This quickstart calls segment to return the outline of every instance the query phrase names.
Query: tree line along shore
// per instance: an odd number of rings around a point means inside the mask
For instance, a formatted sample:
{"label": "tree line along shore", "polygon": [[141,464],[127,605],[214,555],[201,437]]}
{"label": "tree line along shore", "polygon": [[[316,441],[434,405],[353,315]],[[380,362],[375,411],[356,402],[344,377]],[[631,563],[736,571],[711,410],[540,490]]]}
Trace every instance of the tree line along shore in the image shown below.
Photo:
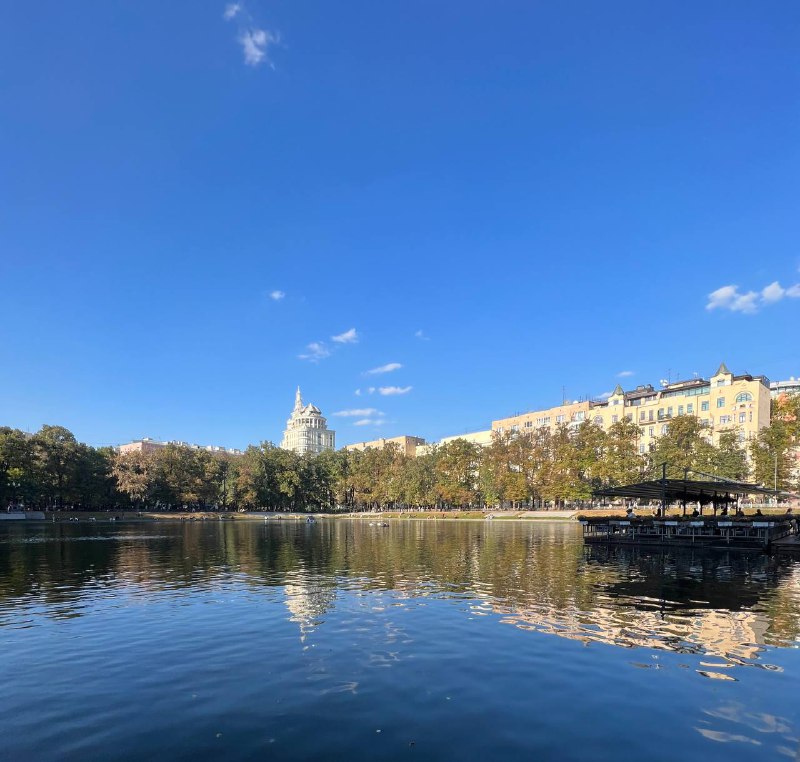
{"label": "tree line along shore", "polygon": [[342,450],[302,456],[266,442],[248,447],[241,455],[169,445],[156,451],[121,454],[110,447],[95,448],[79,442],[67,428],[45,425],[35,435],[0,426],[0,506],[47,510],[228,510],[316,512],[407,509],[468,510],[502,508],[518,510],[586,506],[594,489],[661,477],[661,463],[668,463],[668,476],[681,478],[687,468],[738,480],[748,480],[789,491],[797,489],[796,448],[800,442],[800,395],[773,403],[772,423],[750,442],[740,443],[735,431],[722,431],[713,445],[697,417],[674,417],[651,453],[639,453],[638,426],[624,419],[605,431],[589,421],[576,428],[561,426],[532,433],[497,433],[490,445],[483,448],[461,439],[452,440],[421,457],[408,457],[395,446],[361,451]]}

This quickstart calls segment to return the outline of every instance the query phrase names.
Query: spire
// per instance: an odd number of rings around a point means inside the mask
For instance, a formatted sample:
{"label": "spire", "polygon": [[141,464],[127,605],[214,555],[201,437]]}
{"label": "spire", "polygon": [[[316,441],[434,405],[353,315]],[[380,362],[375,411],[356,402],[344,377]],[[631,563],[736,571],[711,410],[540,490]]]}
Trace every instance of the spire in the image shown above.
{"label": "spire", "polygon": [[717,371],[714,375],[716,376],[723,375],[731,375],[731,373],[724,362],[722,362],[719,367]]}
{"label": "spire", "polygon": [[300,387],[298,386],[296,391],[294,411],[298,411],[302,409],[303,405]]}
{"label": "spire", "polygon": [[620,384],[617,384],[611,396],[613,396],[624,395],[624,391],[621,386]]}

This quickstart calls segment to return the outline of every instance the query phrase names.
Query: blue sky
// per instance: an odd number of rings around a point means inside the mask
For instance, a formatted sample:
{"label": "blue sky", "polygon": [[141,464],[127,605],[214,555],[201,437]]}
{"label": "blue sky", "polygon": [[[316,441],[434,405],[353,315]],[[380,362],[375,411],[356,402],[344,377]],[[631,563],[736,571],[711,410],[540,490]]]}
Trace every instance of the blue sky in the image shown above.
{"label": "blue sky", "polygon": [[148,2],[5,3],[0,8],[0,282],[0,423],[34,430],[44,423],[62,423],[93,445],[146,436],[237,446],[279,438],[297,386],[328,415],[339,444],[402,432],[431,438],[489,427],[491,419],[571,398],[603,394],[614,387],[714,372],[721,359],[735,372],[765,373],[774,379],[800,374],[800,142],[800,5],[795,2],[554,3],[402,2]]}

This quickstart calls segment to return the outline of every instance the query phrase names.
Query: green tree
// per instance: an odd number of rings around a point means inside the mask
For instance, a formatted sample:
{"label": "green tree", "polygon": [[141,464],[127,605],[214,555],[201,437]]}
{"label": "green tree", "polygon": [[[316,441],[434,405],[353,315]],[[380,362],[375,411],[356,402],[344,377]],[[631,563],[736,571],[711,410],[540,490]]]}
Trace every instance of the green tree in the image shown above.
{"label": "green tree", "polygon": [[46,505],[51,507],[55,505],[63,509],[65,494],[74,490],[78,450],[78,444],[73,434],[65,427],[45,425],[33,437],[33,443],[39,480]]}
{"label": "green tree", "polygon": [[602,480],[611,486],[616,486],[633,483],[641,480],[646,466],[644,458],[638,451],[638,442],[640,434],[639,427],[626,417],[610,426],[606,436],[605,449],[601,470]]}
{"label": "green tree", "polygon": [[735,430],[730,429],[720,432],[718,444],[714,449],[712,467],[710,473],[733,480],[743,481],[748,478],[749,468],[746,452],[739,443],[738,434]]}
{"label": "green tree", "polygon": [[782,490],[791,490],[795,488],[792,424],[784,420],[776,419],[771,422],[769,426],[762,428],[757,436],[750,444],[750,454],[753,467],[753,477],[756,482],[770,488],[776,487]]}
{"label": "green tree", "polygon": [[662,474],[662,463],[667,465],[666,473],[668,478],[683,478],[687,469],[707,472],[713,467],[714,451],[707,438],[707,430],[695,416],[687,415],[680,415],[671,419],[667,425],[667,431],[658,439],[651,457],[650,478],[660,478]]}

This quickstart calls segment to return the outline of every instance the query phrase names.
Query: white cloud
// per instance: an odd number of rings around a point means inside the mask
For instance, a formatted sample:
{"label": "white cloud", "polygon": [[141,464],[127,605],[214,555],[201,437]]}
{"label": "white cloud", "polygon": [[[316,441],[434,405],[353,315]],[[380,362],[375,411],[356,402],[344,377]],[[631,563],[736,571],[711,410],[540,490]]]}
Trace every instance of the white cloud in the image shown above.
{"label": "white cloud", "polygon": [[607,391],[598,395],[598,399],[602,400],[607,399],[611,397],[613,393],[613,391]]}
{"label": "white cloud", "polygon": [[372,418],[364,418],[358,420],[353,423],[354,426],[364,426],[373,425],[377,426],[385,423],[385,419],[381,418],[374,419]]}
{"label": "white cloud", "polygon": [[786,295],[786,291],[777,280],[773,282],[761,290],[761,297],[765,303],[773,303],[781,300]]}
{"label": "white cloud", "polygon": [[354,343],[358,343],[358,337],[357,332],[355,328],[352,328],[342,333],[331,337],[334,342],[342,344]]}
{"label": "white cloud", "polygon": [[376,390],[376,388],[374,387],[369,387],[366,391],[370,394],[374,394]]}
{"label": "white cloud", "polygon": [[725,309],[751,314],[757,312],[758,308],[757,300],[759,295],[753,291],[742,293],[738,292],[738,286],[734,285],[727,285],[715,290],[708,295],[709,300],[706,306],[706,310]]}
{"label": "white cloud", "polygon": [[422,329],[418,329],[414,334],[416,338],[427,341],[431,339],[426,335]]}
{"label": "white cloud", "polygon": [[753,314],[763,307],[778,303],[785,298],[800,298],[800,283],[785,288],[776,280],[766,286],[759,292],[754,291],[740,292],[738,285],[727,285],[715,290],[708,295],[709,300],[706,306],[706,310],[722,309],[749,314]]}
{"label": "white cloud", "polygon": [[332,413],[333,416],[342,417],[358,417],[360,418],[378,415],[384,415],[379,410],[372,408],[364,408],[362,409],[348,409]]}
{"label": "white cloud", "polygon": [[274,290],[269,293],[269,298],[275,301],[279,301],[285,298],[286,294],[280,290]]}
{"label": "white cloud", "polygon": [[329,357],[331,353],[327,346],[321,342],[313,342],[307,345],[307,353],[298,355],[299,359],[306,360],[313,362],[317,362],[322,359]]}
{"label": "white cloud", "polygon": [[267,59],[267,53],[270,45],[279,42],[279,36],[265,29],[253,28],[249,28],[242,31],[238,39],[242,46],[245,63],[251,66],[257,66]]}
{"label": "white cloud", "polygon": [[629,377],[635,375],[635,372],[631,370],[623,370],[617,374],[617,377],[623,378],[625,377]]}
{"label": "white cloud", "polygon": [[361,389],[359,388],[360,389],[356,389],[354,393],[356,397],[357,396],[361,396]]}
{"label": "white cloud", "polygon": [[242,47],[245,63],[254,67],[264,62],[269,62],[268,53],[269,47],[280,42],[280,36],[276,33],[256,26],[253,18],[243,2],[230,2],[225,6],[223,17],[225,21],[231,21],[235,19],[238,30],[238,41]]}
{"label": "white cloud", "polygon": [[366,375],[372,375],[388,373],[403,368],[402,364],[396,362],[392,362],[366,371]]}
{"label": "white cloud", "polygon": [[379,387],[378,392],[383,396],[404,395],[408,393],[412,390],[412,386],[401,387],[395,386],[389,386],[385,387]]}
{"label": "white cloud", "polygon": [[234,2],[226,5],[223,15],[224,20],[230,20],[237,16],[242,9],[242,4],[238,2]]}

